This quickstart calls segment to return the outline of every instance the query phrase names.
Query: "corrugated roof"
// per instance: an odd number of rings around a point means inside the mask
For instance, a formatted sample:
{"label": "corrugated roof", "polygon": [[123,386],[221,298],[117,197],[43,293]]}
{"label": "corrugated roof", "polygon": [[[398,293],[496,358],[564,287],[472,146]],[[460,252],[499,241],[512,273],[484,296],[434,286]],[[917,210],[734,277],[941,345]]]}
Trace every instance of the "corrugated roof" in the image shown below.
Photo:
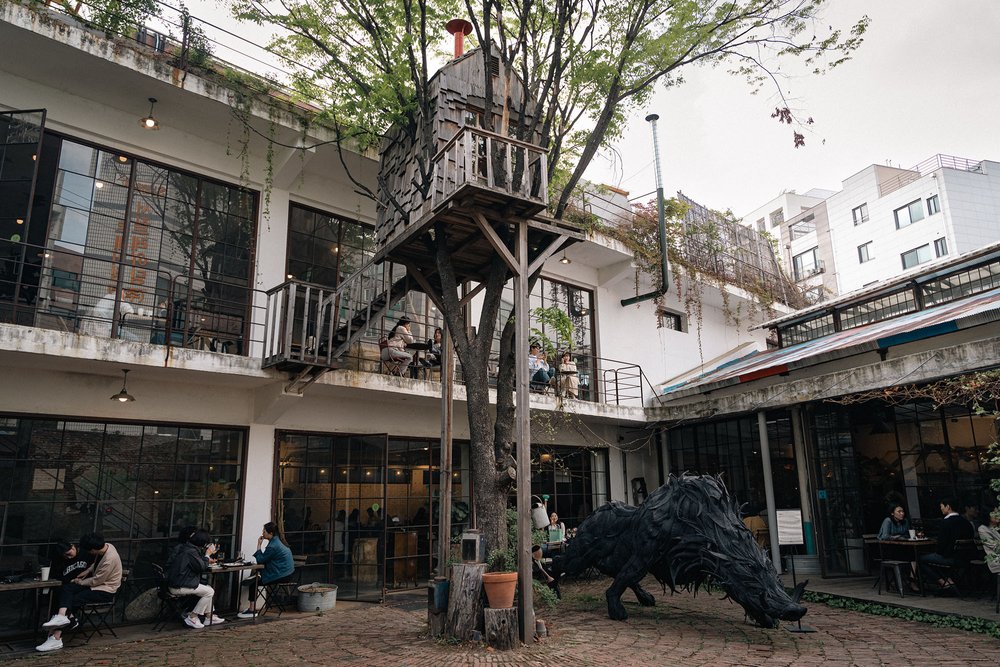
{"label": "corrugated roof", "polygon": [[891,347],[956,331],[1000,320],[1000,287],[981,294],[884,321],[839,332],[785,348],[755,354],[727,363],[690,380],[663,388],[662,393],[666,399],[680,398],[776,375],[869,351],[885,350]]}

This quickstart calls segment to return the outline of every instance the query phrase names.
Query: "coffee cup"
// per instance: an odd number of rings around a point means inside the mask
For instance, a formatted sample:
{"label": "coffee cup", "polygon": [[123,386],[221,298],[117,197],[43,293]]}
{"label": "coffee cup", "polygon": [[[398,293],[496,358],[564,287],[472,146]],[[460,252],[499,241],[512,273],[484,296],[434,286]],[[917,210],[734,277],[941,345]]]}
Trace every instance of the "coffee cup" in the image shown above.
{"label": "coffee cup", "polygon": [[916,533],[915,529],[909,529],[908,534],[909,532],[909,539],[913,540],[914,539],[916,538]]}
{"label": "coffee cup", "polygon": [[44,566],[40,568],[40,580],[45,581],[49,580],[50,574],[50,566]]}

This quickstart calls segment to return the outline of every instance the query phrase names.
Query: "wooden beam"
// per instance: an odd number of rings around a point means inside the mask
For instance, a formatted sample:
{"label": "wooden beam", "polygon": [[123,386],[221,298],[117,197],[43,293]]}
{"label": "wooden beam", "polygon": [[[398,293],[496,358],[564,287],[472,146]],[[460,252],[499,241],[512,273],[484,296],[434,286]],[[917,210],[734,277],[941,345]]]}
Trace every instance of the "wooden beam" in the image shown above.
{"label": "wooden beam", "polygon": [[556,239],[533,260],[529,266],[528,271],[529,276],[534,275],[551,256],[557,252],[562,245],[568,238],[566,235],[561,235]]}
{"label": "wooden beam", "polygon": [[443,308],[442,301],[440,297],[430,284],[427,278],[423,275],[418,267],[411,262],[406,262],[405,265],[408,271],[422,288],[438,309],[443,312]]}
{"label": "wooden beam", "polygon": [[508,266],[515,276],[519,275],[520,267],[517,261],[503,242],[497,233],[483,215],[483,214],[477,211],[473,211],[472,216],[488,241],[494,249],[508,265]]}
{"label": "wooden beam", "polygon": [[484,282],[479,282],[475,288],[474,288],[468,293],[460,300],[459,305],[464,307],[478,294],[486,288],[487,284],[484,280]]}
{"label": "wooden beam", "polygon": [[[518,580],[519,635],[522,642],[529,644],[533,636],[535,623],[533,604],[531,539],[531,432],[530,419],[529,372],[527,363],[517,363],[516,368],[516,484]],[[528,227],[522,224],[517,227],[517,251],[521,264],[515,283],[515,354],[517,359],[524,360],[528,355],[529,339],[528,238]]]}
{"label": "wooden beam", "polygon": [[554,221],[550,222],[541,221],[537,218],[533,218],[528,221],[528,225],[530,229],[542,231],[555,235],[565,235],[570,238],[580,241],[586,240],[586,234],[581,230],[575,228],[571,225],[565,223],[561,225]]}

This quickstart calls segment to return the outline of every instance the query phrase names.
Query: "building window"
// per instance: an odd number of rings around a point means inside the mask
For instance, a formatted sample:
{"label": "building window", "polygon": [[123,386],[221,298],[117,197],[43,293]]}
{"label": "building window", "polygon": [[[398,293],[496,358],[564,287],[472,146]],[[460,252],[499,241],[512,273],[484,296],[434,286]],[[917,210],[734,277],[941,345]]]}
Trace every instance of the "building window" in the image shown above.
{"label": "building window", "polygon": [[947,242],[945,238],[940,238],[934,241],[934,245],[935,253],[936,257],[941,257],[947,255],[948,251]]}
{"label": "building window", "polygon": [[[28,560],[33,571],[37,569],[39,556],[46,556],[56,537],[71,537],[95,529],[117,548],[123,562],[165,562],[179,529],[187,524],[205,527],[226,554],[235,554],[239,547],[241,497],[245,432],[240,429],[227,429],[160,423],[106,423],[101,421],[57,420],[47,417],[1,417],[0,422],[0,449],[3,453],[4,472],[0,481],[0,495],[4,500],[4,520],[0,525],[0,548],[11,563],[16,553],[18,570]],[[155,585],[148,567],[131,579],[141,591]],[[7,635],[13,628],[5,625],[0,635]]]}
{"label": "building window", "polygon": [[778,209],[769,213],[769,218],[770,226],[773,227],[777,226],[783,223],[784,221],[783,209]]}
{"label": "building window", "polygon": [[356,271],[374,254],[375,238],[374,229],[357,221],[339,217],[293,203],[290,208],[286,275],[294,279],[334,288],[344,279]]}
{"label": "building window", "polygon": [[684,332],[684,322],[681,314],[662,308],[658,308],[657,313],[658,327],[680,332]]}
{"label": "building window", "polygon": [[852,217],[855,226],[865,223],[869,220],[869,216],[867,203],[864,203],[859,206],[852,209]]}
{"label": "building window", "polygon": [[894,211],[896,229],[901,229],[921,220],[925,217],[920,199],[911,202],[905,206],[899,208]]}
{"label": "building window", "polygon": [[815,232],[816,228],[815,220],[813,215],[810,215],[805,218],[797,222],[790,224],[789,229],[791,240],[795,240],[803,237]]}
{"label": "building window", "polygon": [[815,286],[804,291],[804,295],[809,304],[814,304],[819,303],[823,301],[825,292],[823,287],[820,285]]}
{"label": "building window", "polygon": [[933,195],[927,199],[927,211],[929,216],[940,212],[940,208],[938,195]]}
{"label": "building window", "polygon": [[765,218],[761,218],[756,221],[756,225],[757,231],[762,232],[766,231]]}
{"label": "building window", "polygon": [[904,270],[924,263],[932,259],[929,243],[923,245],[901,254],[902,266]]}
{"label": "building window", "polygon": [[873,259],[872,252],[872,240],[866,243],[858,246],[857,248],[859,263],[865,263]]}
{"label": "building window", "polygon": [[818,258],[817,254],[818,246],[793,257],[794,280],[801,280],[805,278],[816,274],[822,272],[823,268],[823,264]]}

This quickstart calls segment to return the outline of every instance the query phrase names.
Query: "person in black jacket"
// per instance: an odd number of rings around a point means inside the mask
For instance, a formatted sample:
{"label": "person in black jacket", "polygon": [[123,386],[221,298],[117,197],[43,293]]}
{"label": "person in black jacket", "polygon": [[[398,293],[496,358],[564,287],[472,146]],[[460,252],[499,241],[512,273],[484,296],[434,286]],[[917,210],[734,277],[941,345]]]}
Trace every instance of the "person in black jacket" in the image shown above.
{"label": "person in black jacket", "polygon": [[951,577],[943,576],[936,566],[943,566],[950,567],[956,565],[955,552],[955,540],[973,539],[974,535],[971,524],[954,510],[955,501],[950,498],[945,498],[940,501],[940,510],[944,516],[937,539],[937,547],[935,552],[923,554],[919,557],[921,572],[924,582],[936,580],[942,591],[953,591],[955,584]]}
{"label": "person in black jacket", "polygon": [[[191,628],[203,628],[205,624],[221,623],[225,621],[211,613],[214,589],[201,583],[201,575],[209,568],[209,560],[216,550],[216,544],[210,544],[210,537],[207,531],[198,529],[191,537],[188,542],[179,544],[176,548],[166,572],[167,585],[171,594],[181,596],[195,596],[199,598],[194,607],[183,620]],[[199,617],[206,618],[204,624]]]}
{"label": "person in black jacket", "polygon": [[93,560],[87,553],[80,550],[76,544],[66,541],[59,541],[55,547],[56,560],[53,570],[55,577],[60,580],[64,585],[71,582],[90,566]]}

